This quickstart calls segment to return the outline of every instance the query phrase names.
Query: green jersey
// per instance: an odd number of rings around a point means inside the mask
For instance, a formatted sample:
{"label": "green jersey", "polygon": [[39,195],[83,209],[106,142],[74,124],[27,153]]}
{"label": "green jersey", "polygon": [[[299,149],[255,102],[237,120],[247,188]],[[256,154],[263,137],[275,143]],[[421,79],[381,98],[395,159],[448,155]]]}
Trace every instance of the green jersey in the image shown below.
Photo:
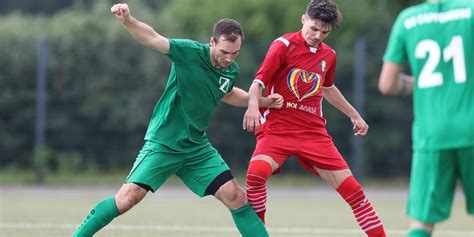
{"label": "green jersey", "polygon": [[401,12],[394,24],[384,57],[384,61],[402,64],[407,60],[415,79],[413,96],[414,106],[414,119],[412,131],[413,141],[413,149],[418,150],[422,149],[433,150],[456,148],[474,145],[474,15],[474,0],[451,0],[439,2],[426,2],[407,9]]}
{"label": "green jersey", "polygon": [[169,57],[173,62],[167,85],[161,97],[156,105],[146,134],[144,139],[156,142],[178,151],[192,151],[208,143],[207,136],[205,132],[208,126],[208,121],[223,97],[232,90],[239,73],[239,67],[234,61],[229,68],[219,69],[212,66],[210,59],[210,45],[188,40],[171,39],[170,44]]}

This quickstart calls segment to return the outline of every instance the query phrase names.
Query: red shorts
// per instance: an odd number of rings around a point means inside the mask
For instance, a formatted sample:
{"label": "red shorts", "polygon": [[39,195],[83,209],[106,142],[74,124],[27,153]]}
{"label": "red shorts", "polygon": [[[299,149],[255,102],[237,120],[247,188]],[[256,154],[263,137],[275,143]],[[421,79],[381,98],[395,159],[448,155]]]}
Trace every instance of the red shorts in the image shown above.
{"label": "red shorts", "polygon": [[272,134],[259,135],[261,136],[257,136],[257,144],[252,156],[253,157],[257,155],[266,155],[272,158],[281,167],[290,156],[295,156],[299,161],[303,168],[317,175],[318,174],[314,167],[315,166],[320,169],[331,170],[343,170],[349,168],[347,164],[333,143],[332,138],[328,135],[303,135],[293,136],[289,134],[280,134],[276,135]]}

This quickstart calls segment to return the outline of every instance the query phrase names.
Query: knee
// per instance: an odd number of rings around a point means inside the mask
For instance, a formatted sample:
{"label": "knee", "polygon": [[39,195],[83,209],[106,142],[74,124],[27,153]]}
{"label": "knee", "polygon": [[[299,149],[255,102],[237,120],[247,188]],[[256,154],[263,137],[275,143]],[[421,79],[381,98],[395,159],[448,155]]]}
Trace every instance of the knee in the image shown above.
{"label": "knee", "polygon": [[271,164],[264,160],[254,160],[250,162],[247,173],[247,186],[254,187],[258,186],[265,185],[266,182],[268,178],[272,173],[273,169]]}
{"label": "knee", "polygon": [[246,205],[248,201],[244,191],[240,188],[235,188],[231,193],[231,195],[228,201],[229,203],[229,209],[235,210],[240,208]]}
{"label": "knee", "polygon": [[[115,200],[117,208],[121,214],[122,214],[129,210],[139,202],[141,201],[146,194],[146,190],[143,189],[136,185],[130,184],[132,185],[126,184],[121,188],[121,189],[115,196]],[[127,188],[126,185],[130,185]]]}
{"label": "knee", "polygon": [[235,180],[232,180],[227,183],[221,186],[215,195],[226,207],[232,210],[235,210],[247,204],[247,199],[245,194],[238,184]]}
{"label": "knee", "polygon": [[247,179],[246,183],[245,188],[247,191],[254,189],[259,189],[264,188],[267,182],[268,178],[272,174],[273,170],[272,165],[266,161],[264,160],[252,160],[249,165],[249,167],[247,171]]}
{"label": "knee", "polygon": [[352,176],[352,172],[348,169],[340,170],[333,171],[335,170],[330,170],[320,169],[316,167],[315,168],[315,169],[319,174],[322,179],[326,181],[329,185],[335,189],[338,189],[340,186],[347,178]]}
{"label": "knee", "polygon": [[117,194],[115,197],[116,206],[120,213],[123,213],[127,211],[133,207],[138,201],[134,196],[126,194]]}

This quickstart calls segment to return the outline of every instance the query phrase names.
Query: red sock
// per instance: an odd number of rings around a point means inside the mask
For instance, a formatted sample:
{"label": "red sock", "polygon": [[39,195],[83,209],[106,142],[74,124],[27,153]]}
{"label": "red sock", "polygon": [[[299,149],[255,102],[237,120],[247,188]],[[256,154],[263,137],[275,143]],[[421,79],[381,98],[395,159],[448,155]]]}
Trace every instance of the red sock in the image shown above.
{"label": "red sock", "polygon": [[266,182],[268,178],[272,173],[272,169],[271,165],[267,162],[263,160],[255,160],[250,162],[247,173],[246,188],[246,194],[250,204],[262,221],[265,223],[266,201],[267,196],[266,187]]}
{"label": "red sock", "polygon": [[337,189],[337,191],[345,201],[349,204],[358,223],[362,230],[365,231],[368,237],[386,237],[383,225],[380,219],[372,206],[370,202],[367,198],[362,188],[352,175],[344,180]]}

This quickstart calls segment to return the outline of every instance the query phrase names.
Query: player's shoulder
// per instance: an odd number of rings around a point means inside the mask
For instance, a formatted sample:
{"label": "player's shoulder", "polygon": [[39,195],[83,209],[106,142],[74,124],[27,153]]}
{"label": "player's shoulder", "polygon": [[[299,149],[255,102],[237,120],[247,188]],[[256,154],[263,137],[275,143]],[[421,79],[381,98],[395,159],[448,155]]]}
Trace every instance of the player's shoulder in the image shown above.
{"label": "player's shoulder", "polygon": [[432,12],[437,12],[445,10],[449,10],[453,8],[469,8],[473,9],[474,7],[474,1],[472,0],[449,0],[451,1],[430,2],[426,2],[415,5],[407,8],[401,11],[399,15],[400,18],[405,18],[420,14]]}
{"label": "player's shoulder", "polygon": [[467,18],[471,18],[472,12],[474,8],[474,0],[449,0],[451,1],[430,2],[426,2],[415,5],[407,8],[401,11],[398,16],[395,24],[396,28],[400,30],[404,29],[408,30],[413,29],[416,25],[420,24],[424,24],[438,18],[444,20],[459,17],[459,14]]}
{"label": "player's shoulder", "polygon": [[429,4],[426,2],[425,2],[403,9],[398,15],[398,19],[399,21],[427,11],[429,10]]}
{"label": "player's shoulder", "polygon": [[445,4],[449,6],[455,7],[459,7],[468,8],[474,9],[474,1],[472,0],[452,0],[445,3]]}
{"label": "player's shoulder", "polygon": [[279,37],[274,40],[274,43],[281,44],[282,46],[289,47],[290,45],[294,45],[299,43],[298,39],[299,33],[300,32],[289,32],[291,33],[287,33]]}
{"label": "player's shoulder", "polygon": [[205,44],[189,39],[169,39],[170,45],[179,47],[183,48],[196,49],[203,49],[205,48]]}

